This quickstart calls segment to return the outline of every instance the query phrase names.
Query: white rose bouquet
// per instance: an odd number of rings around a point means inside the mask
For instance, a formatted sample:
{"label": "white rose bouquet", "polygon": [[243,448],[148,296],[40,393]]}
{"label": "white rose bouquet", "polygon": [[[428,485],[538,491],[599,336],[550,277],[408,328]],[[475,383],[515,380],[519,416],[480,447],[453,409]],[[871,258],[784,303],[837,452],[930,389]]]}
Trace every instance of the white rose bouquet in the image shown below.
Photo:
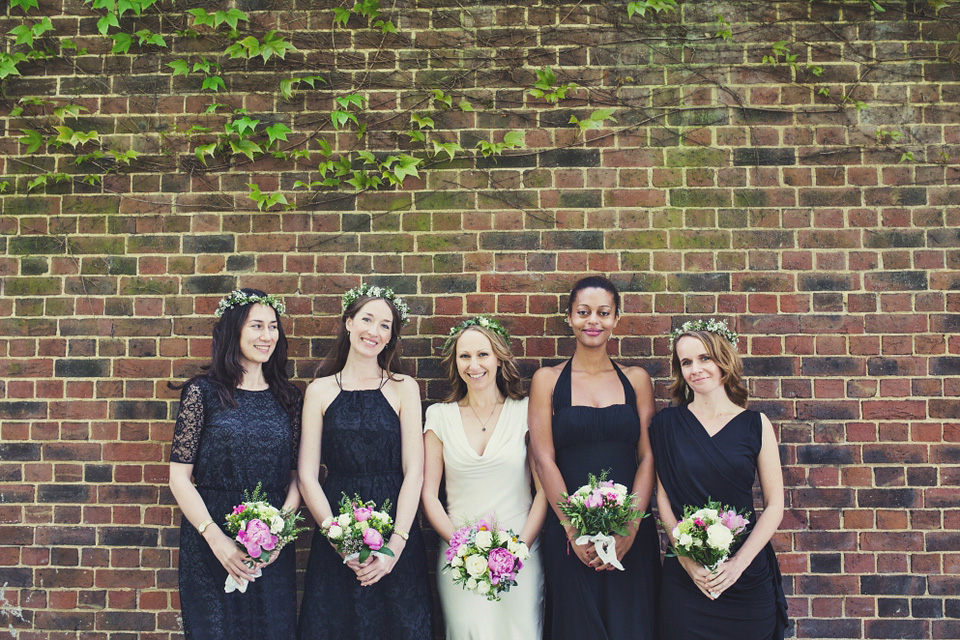
{"label": "white rose bouquet", "polygon": [[710,499],[705,507],[699,508],[689,506],[685,507],[683,516],[671,533],[675,543],[669,555],[690,557],[711,571],[715,571],[729,556],[731,547],[741,539],[746,531],[749,520],[732,508]]}
{"label": "white rose bouquet", "polygon": [[[278,509],[267,502],[262,490],[262,486],[259,482],[253,493],[244,490],[244,501],[233,508],[232,512],[226,515],[225,529],[252,560],[267,563],[272,555],[278,553],[287,544],[293,541],[306,528],[296,526],[304,519],[299,513]],[[246,591],[247,583],[239,584],[228,574],[224,588],[226,594],[238,590],[242,593]],[[254,577],[259,577],[260,571]]]}
{"label": "white rose bouquet", "polygon": [[639,517],[647,517],[640,510],[634,507],[635,494],[628,493],[627,486],[607,480],[608,471],[603,471],[599,478],[588,473],[588,483],[580,487],[572,494],[563,493],[557,506],[567,519],[565,523],[577,529],[580,535],[575,541],[579,546],[593,542],[599,556],[605,562],[623,571],[623,567],[616,556],[614,533],[623,536],[628,534],[627,524]]}
{"label": "white rose bouquet", "polygon": [[499,601],[501,593],[507,592],[517,584],[516,576],[529,556],[529,549],[512,530],[502,530],[484,519],[457,529],[452,536],[449,547],[445,553],[445,568],[454,572],[454,581],[465,589],[484,596],[490,601]]}
{"label": "white rose bouquet", "polygon": [[339,514],[325,519],[320,526],[320,530],[336,547],[338,552],[347,554],[343,562],[356,557],[362,564],[373,554],[385,555],[393,557],[394,553],[386,544],[393,530],[393,519],[388,513],[391,506],[390,500],[385,500],[381,508],[377,509],[374,501],[363,501],[357,494],[351,499],[344,492],[339,505]]}

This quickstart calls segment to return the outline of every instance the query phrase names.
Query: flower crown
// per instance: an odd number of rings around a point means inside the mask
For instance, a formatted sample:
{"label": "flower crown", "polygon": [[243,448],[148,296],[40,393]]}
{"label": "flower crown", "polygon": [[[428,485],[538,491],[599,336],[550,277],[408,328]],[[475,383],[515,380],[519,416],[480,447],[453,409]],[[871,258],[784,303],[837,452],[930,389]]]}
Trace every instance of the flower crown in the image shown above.
{"label": "flower crown", "polygon": [[500,336],[509,344],[510,336],[508,330],[497,320],[485,315],[479,315],[465,320],[456,326],[452,327],[442,349],[446,350],[447,346],[457,339],[458,335],[468,328],[473,327],[480,327],[491,331]]}
{"label": "flower crown", "polygon": [[708,320],[699,319],[685,322],[680,327],[675,329],[670,332],[669,339],[670,349],[672,350],[677,339],[685,333],[703,331],[714,333],[726,339],[736,351],[738,344],[738,334],[729,328],[725,320],[716,320],[711,318]]}
{"label": "flower crown", "polygon": [[387,300],[393,304],[400,316],[401,326],[407,325],[409,318],[409,308],[403,298],[399,296],[389,287],[384,287],[374,286],[364,283],[358,287],[348,290],[342,297],[342,310],[345,310],[358,299],[362,297],[381,298]]}
{"label": "flower crown", "polygon": [[258,303],[272,307],[279,315],[285,314],[285,305],[278,296],[271,294],[260,296],[253,294],[248,294],[239,289],[233,291],[225,297],[221,299],[215,312],[215,317],[220,318],[230,308],[242,306],[249,304]]}

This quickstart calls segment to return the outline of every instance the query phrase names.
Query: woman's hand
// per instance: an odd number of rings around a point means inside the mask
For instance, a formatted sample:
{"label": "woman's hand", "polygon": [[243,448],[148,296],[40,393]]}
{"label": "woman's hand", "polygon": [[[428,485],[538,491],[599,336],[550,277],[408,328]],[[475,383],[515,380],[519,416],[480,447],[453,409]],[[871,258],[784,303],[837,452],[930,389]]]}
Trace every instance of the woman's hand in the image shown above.
{"label": "woman's hand", "polygon": [[239,585],[245,582],[253,582],[257,569],[253,562],[235,543],[232,539],[227,536],[218,528],[214,526],[208,526],[203,537],[207,540],[210,547],[217,559],[228,573]]}
{"label": "woman's hand", "polygon": [[[615,548],[617,560],[622,562],[623,559],[627,553],[632,547],[636,536],[636,531],[626,536],[612,534],[615,541]],[[614,570],[617,568],[610,564],[602,564],[599,570]]]}
{"label": "woman's hand", "polygon": [[364,563],[358,563],[354,571],[356,572],[357,578],[364,587],[373,585],[392,571],[403,549],[398,550],[391,548],[395,556],[382,555],[374,553],[370,555]]}
{"label": "woman's hand", "polygon": [[254,568],[259,569],[268,566],[277,560],[279,553],[275,551],[270,553],[269,559],[265,562],[257,562]]}
{"label": "woman's hand", "polygon": [[710,572],[702,565],[689,557],[683,556],[679,556],[678,560],[695,584],[705,596],[712,600],[716,598],[710,592],[707,586],[710,580],[711,576]]}
{"label": "woman's hand", "polygon": [[708,574],[708,579],[705,584],[710,596],[714,599],[718,597],[727,589],[734,585],[742,574],[746,567],[743,561],[734,556],[721,564],[716,571]]}
{"label": "woman's hand", "polygon": [[593,543],[589,543],[582,545],[576,543],[580,533],[575,529],[564,527],[568,541],[568,545],[585,565],[593,569],[598,569],[604,563],[599,558]]}

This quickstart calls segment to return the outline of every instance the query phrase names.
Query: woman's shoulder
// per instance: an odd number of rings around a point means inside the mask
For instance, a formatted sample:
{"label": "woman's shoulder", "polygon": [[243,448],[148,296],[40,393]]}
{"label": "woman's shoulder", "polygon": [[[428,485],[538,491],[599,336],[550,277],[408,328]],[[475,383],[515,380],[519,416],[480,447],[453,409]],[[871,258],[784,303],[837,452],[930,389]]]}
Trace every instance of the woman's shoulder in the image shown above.
{"label": "woman's shoulder", "polygon": [[536,390],[552,389],[556,384],[559,377],[567,363],[566,361],[553,365],[547,365],[540,368],[535,372],[531,380],[531,394]]}
{"label": "woman's shoulder", "polygon": [[647,384],[651,380],[649,373],[643,367],[634,365],[630,366],[626,366],[620,365],[621,370],[635,387],[639,383]]}

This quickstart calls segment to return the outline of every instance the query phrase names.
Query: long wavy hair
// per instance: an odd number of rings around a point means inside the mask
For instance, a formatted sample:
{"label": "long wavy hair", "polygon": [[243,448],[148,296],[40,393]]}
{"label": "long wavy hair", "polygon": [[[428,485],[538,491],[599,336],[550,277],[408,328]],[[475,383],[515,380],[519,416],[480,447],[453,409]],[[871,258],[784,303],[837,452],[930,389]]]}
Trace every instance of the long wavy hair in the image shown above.
{"label": "long wavy hair", "polygon": [[[172,389],[181,389],[197,378],[204,377],[212,383],[224,408],[237,406],[233,391],[241,384],[245,370],[241,361],[240,337],[252,307],[252,303],[228,308],[214,326],[212,334],[211,361],[203,367],[205,372],[179,385],[169,384]],[[270,388],[287,413],[292,414],[299,410],[300,392],[290,381],[287,373],[288,345],[278,311],[270,307],[277,315],[278,337],[276,347],[268,360],[262,367],[264,378]],[[264,297],[266,293],[258,289],[244,288],[240,290],[249,295]]]}
{"label": "long wavy hair", "polygon": [[620,316],[621,306],[621,300],[619,292],[614,283],[604,276],[600,275],[593,275],[582,278],[575,283],[569,295],[567,306],[567,314],[568,318],[572,314],[577,294],[582,290],[590,288],[598,288],[607,291],[613,296],[616,316]]}
{"label": "long wavy hair", "polygon": [[707,331],[690,331],[682,334],[674,340],[671,360],[673,380],[669,388],[672,400],[676,405],[689,404],[693,399],[693,392],[684,378],[677,351],[677,345],[682,337],[689,336],[699,339],[712,359],[718,366],[721,372],[721,381],[730,400],[739,406],[746,408],[748,393],[742,382],[743,367],[741,358],[726,339],[715,333]]}
{"label": "long wavy hair", "polygon": [[346,328],[346,319],[355,317],[365,304],[373,300],[382,300],[387,303],[392,313],[391,338],[387,344],[377,357],[378,364],[387,374],[390,379],[395,379],[394,374],[404,374],[400,360],[400,345],[402,322],[400,313],[390,300],[383,298],[378,298],[362,295],[344,309],[337,335],[324,359],[317,367],[314,374],[317,378],[336,374],[343,370],[350,350],[350,336]]}
{"label": "long wavy hair", "polygon": [[458,402],[468,394],[468,388],[466,383],[459,374],[456,361],[457,344],[462,336],[469,331],[477,331],[489,339],[493,352],[500,362],[496,375],[496,383],[500,393],[507,397],[518,400],[525,397],[522,380],[512,352],[509,345],[503,337],[487,328],[480,326],[471,326],[460,332],[456,340],[450,340],[445,346],[441,355],[441,364],[446,372],[449,386],[449,391],[441,402]]}

